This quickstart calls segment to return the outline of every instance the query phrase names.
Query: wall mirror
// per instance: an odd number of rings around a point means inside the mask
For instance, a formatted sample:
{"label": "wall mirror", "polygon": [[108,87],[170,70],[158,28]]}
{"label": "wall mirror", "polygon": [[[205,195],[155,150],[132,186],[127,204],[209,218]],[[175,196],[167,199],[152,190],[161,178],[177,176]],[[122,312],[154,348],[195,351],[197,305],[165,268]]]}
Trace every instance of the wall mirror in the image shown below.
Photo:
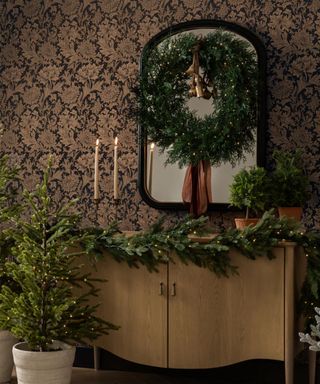
{"label": "wall mirror", "polygon": [[[139,125],[139,188],[142,198],[152,207],[162,209],[184,210],[189,208],[183,201],[182,193],[188,170],[188,160],[193,161],[192,155],[196,158],[201,158],[202,146],[209,144],[204,151],[208,151],[210,158],[216,156],[216,152],[210,152],[210,142],[218,151],[217,160],[209,163],[210,177],[206,181],[211,188],[208,210],[229,210],[229,187],[235,174],[241,169],[255,165],[265,166],[266,93],[265,68],[266,63],[264,47],[258,37],[248,30],[238,25],[218,20],[198,20],[172,26],[153,37],[144,48],[141,58],[140,75],[149,82],[144,90],[145,111],[139,112],[143,116]],[[244,77],[226,90],[223,80],[232,84],[232,78],[237,76],[237,69]],[[256,78],[252,83],[245,78],[249,65]],[[200,65],[205,61],[211,72],[218,71],[210,77]],[[215,113],[214,109],[223,111],[218,117],[214,116],[218,121],[210,119]],[[230,131],[225,130],[229,124],[235,128]],[[235,129],[239,129],[238,137],[233,137]],[[216,57],[213,65],[210,61],[211,55]],[[155,104],[148,104],[150,98],[155,99]],[[242,50],[247,50],[250,63],[246,62],[247,53]],[[242,140],[248,135],[248,145]],[[150,67],[150,60],[154,60],[155,65]],[[183,104],[183,117],[180,112],[180,108]],[[210,47],[204,46],[204,42],[209,42]],[[167,103],[168,98],[173,98],[173,102]],[[167,132],[159,137],[158,132]],[[188,137],[187,141],[183,141],[183,136]],[[220,75],[225,77],[220,83]],[[249,93],[248,100],[244,92]],[[251,113],[246,112],[250,106]],[[157,113],[152,114],[155,107]],[[220,101],[215,102],[214,97]],[[241,123],[243,128],[238,128]],[[194,123],[190,124],[192,118]]]}

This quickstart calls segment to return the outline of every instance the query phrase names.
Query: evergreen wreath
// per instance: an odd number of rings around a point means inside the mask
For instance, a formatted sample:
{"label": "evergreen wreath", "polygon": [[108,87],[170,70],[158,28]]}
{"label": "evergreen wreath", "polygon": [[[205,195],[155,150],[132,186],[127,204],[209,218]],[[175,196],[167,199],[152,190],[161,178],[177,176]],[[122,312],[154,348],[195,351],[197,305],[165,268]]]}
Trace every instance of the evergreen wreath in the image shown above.
{"label": "evergreen wreath", "polygon": [[[191,164],[195,165],[201,160],[208,160],[213,165],[218,165],[224,162],[230,162],[234,164],[244,158],[244,152],[252,151],[255,140],[254,133],[257,126],[257,94],[258,74],[256,53],[248,42],[236,38],[229,33],[220,30],[200,38],[191,33],[165,40],[156,47],[150,47],[143,56],[139,98],[139,117],[141,126],[146,130],[149,139],[157,144],[162,151],[168,150],[168,163],[177,163],[182,166]],[[194,47],[200,44],[199,57],[199,63],[208,86],[212,87],[213,99],[213,112],[203,118],[198,117],[195,112],[190,110],[186,104],[188,98],[189,78],[186,71],[192,63]]]}

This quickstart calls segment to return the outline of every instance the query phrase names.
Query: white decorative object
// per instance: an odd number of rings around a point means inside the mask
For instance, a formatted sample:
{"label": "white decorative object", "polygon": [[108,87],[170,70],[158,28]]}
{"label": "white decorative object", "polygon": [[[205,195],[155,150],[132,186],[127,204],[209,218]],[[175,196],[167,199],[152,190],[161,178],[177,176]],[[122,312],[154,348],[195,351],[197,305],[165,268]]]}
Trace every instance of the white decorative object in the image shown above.
{"label": "white decorative object", "polygon": [[0,330],[0,384],[6,383],[10,382],[13,368],[13,364],[12,349],[13,345],[18,341],[9,331],[4,330]]}
{"label": "white decorative object", "polygon": [[152,190],[152,186],[153,170],[153,164],[154,150],[155,144],[153,143],[151,143],[150,148],[150,154],[149,171],[149,179],[148,190],[151,195]]}
{"label": "white decorative object", "polygon": [[302,342],[310,344],[309,348],[311,351],[315,351],[316,352],[320,351],[320,308],[316,307],[314,308],[317,314],[315,315],[316,325],[310,325],[311,330],[311,334],[299,332],[300,340]]}
{"label": "white decorative object", "polygon": [[69,345],[55,340],[52,346],[53,351],[45,352],[31,351],[28,346],[28,344],[24,342],[14,345],[13,350],[13,356],[17,374],[18,384],[42,384],[46,383],[55,384],[69,384],[71,380],[72,365],[73,365],[75,354],[75,347]]}
{"label": "white decorative object", "polygon": [[117,200],[118,198],[118,137],[116,137],[114,143],[114,199]]}
{"label": "white decorative object", "polygon": [[99,198],[99,139],[96,140],[95,153],[94,172],[94,200],[98,200]]}

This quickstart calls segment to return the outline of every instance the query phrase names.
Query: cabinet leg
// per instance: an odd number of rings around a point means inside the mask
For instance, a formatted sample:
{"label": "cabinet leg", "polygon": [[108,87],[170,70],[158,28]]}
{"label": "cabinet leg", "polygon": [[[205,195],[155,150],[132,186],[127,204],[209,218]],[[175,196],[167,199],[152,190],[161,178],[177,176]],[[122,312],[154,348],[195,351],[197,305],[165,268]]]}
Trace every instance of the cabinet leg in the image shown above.
{"label": "cabinet leg", "polygon": [[293,359],[292,357],[285,359],[285,384],[293,384],[294,382],[294,366]]}
{"label": "cabinet leg", "polygon": [[100,348],[95,346],[94,347],[94,368],[95,370],[99,370],[100,368]]}
{"label": "cabinet leg", "polygon": [[309,350],[308,352],[309,378],[309,384],[315,384],[316,374],[316,352],[314,351]]}
{"label": "cabinet leg", "polygon": [[294,342],[295,338],[294,319],[294,282],[293,278],[294,274],[294,247],[286,247],[285,250],[285,347],[285,384],[294,384]]}

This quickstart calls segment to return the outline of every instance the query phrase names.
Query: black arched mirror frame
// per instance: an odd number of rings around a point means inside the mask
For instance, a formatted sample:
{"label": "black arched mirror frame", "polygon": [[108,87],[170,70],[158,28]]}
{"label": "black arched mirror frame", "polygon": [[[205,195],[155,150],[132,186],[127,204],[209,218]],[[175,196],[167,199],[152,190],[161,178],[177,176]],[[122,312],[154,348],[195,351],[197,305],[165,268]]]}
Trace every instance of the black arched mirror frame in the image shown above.
{"label": "black arched mirror frame", "polygon": [[[157,45],[166,38],[177,34],[183,32],[199,29],[215,29],[220,28],[234,33],[248,40],[256,50],[259,76],[258,90],[258,100],[256,156],[256,165],[265,167],[265,139],[267,119],[266,112],[266,55],[264,47],[260,39],[254,33],[247,29],[236,24],[220,20],[195,20],[174,25],[162,31],[156,35],[147,43],[142,52],[140,63],[140,74],[143,70],[143,61],[145,53]],[[144,126],[139,125],[139,157],[138,184],[140,193],[144,201],[149,205],[154,208],[165,210],[188,210],[187,206],[181,202],[166,202],[155,200],[148,191],[147,186],[147,171],[146,167],[147,151],[147,132]],[[224,211],[237,210],[230,207],[228,203],[210,203],[208,207],[208,211]]]}

